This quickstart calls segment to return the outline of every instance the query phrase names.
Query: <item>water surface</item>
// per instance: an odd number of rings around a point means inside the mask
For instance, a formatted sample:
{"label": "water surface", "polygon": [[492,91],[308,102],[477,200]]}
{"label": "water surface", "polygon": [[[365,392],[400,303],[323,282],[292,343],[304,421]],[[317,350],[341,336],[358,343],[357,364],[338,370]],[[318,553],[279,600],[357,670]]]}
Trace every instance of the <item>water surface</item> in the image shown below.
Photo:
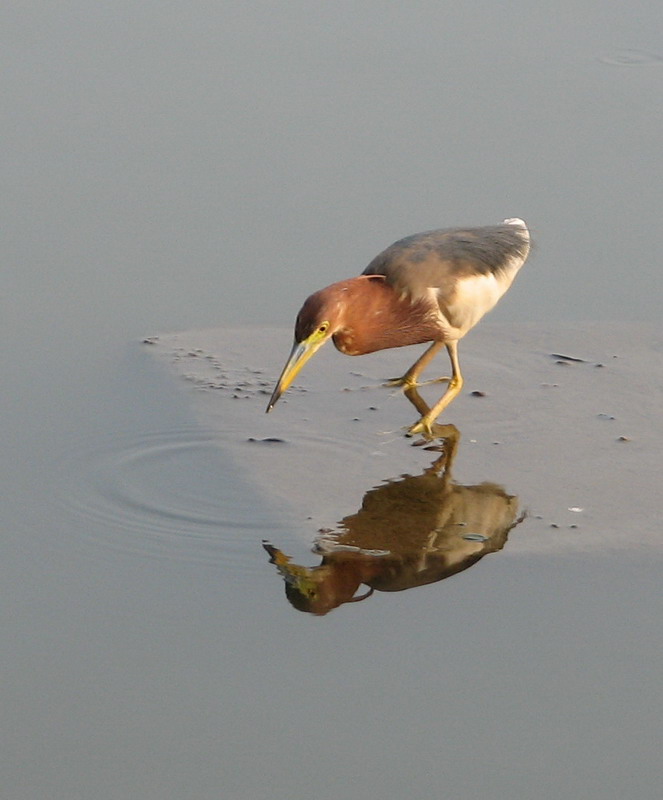
{"label": "water surface", "polygon": [[[3,797],[23,799],[356,797],[655,798],[660,794],[660,550],[657,500],[661,426],[660,250],[661,4],[576,1],[541,9],[522,2],[446,7],[438,3],[392,4],[118,2],[107,8],[75,2],[22,4],[3,10],[4,97],[2,375],[2,587]],[[424,476],[444,453],[413,447],[401,434],[413,415],[402,396],[369,388],[403,361],[350,362],[325,352],[269,418],[261,410],[289,348],[289,328],[302,299],[315,288],[360,272],[379,250],[404,235],[439,226],[494,223],[513,215],[527,219],[538,245],[520,277],[487,325],[463,345],[469,387],[486,395],[458,399],[451,420],[462,434],[452,469],[427,482],[437,498],[436,537],[429,539],[366,599],[316,615],[297,610],[286,597],[287,578],[305,583],[326,557],[330,537],[365,534],[362,504],[373,511],[380,487],[402,488]],[[522,522],[490,527],[448,498],[488,483]],[[219,347],[188,339],[184,370],[141,341],[146,336],[219,327],[232,332]],[[393,592],[399,580],[422,578],[433,564],[460,565],[459,543],[477,562],[429,583]],[[340,543],[361,550],[395,549],[394,543],[354,539]],[[553,352],[586,359],[558,366]],[[285,555],[271,563],[263,539]],[[219,381],[219,364],[238,370]]]}

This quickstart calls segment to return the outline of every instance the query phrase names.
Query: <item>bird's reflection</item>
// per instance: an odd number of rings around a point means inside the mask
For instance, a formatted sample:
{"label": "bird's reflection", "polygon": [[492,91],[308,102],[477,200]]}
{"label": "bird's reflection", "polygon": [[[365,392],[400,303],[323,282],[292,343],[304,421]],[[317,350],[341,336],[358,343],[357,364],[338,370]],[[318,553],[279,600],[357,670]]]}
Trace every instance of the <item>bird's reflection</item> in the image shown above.
{"label": "bird's reflection", "polygon": [[[433,431],[436,442],[428,447],[441,453],[423,474],[392,479],[365,493],[360,511],[342,519],[337,531],[320,536],[313,551],[323,556],[319,566],[307,567],[294,564],[289,557],[270,543],[262,543],[285,581],[286,596],[294,608],[317,615],[323,615],[343,604],[367,599],[374,591],[398,591],[436,582],[467,569],[487,554],[501,550],[506,543],[509,531],[519,522],[517,497],[510,495],[499,485],[489,482],[466,486],[452,481],[451,470],[461,435],[454,425],[435,425]],[[367,591],[356,593],[361,585],[368,587]]]}

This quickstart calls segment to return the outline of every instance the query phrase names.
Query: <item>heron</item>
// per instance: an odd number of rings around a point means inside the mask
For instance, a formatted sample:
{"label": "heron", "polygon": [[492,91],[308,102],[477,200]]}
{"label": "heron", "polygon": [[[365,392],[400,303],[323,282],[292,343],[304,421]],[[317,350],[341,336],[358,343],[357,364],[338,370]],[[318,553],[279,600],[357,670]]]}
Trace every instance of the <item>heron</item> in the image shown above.
{"label": "heron", "polygon": [[334,283],[310,295],[296,317],[293,347],[267,406],[268,413],[295,379],[306,362],[330,339],[343,354],[355,356],[392,348],[427,343],[431,344],[403,375],[388,382],[406,390],[415,388],[423,371],[442,347],[447,348],[452,374],[436,380],[448,383],[444,395],[409,428],[409,434],[431,434],[431,426],[461,391],[464,383],[458,356],[458,343],[500,299],[510,287],[529,254],[530,236],[525,222],[518,218],[510,218],[497,225],[433,230],[412,235],[395,242],[375,257],[361,275]]}

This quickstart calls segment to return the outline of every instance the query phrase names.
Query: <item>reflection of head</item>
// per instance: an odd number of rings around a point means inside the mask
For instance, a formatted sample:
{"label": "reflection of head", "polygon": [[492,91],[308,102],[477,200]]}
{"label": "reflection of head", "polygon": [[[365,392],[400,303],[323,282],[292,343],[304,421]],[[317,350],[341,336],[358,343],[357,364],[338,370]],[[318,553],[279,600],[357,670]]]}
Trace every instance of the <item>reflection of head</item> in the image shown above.
{"label": "reflection of head", "polygon": [[310,613],[315,615],[322,616],[342,604],[359,602],[370,597],[373,593],[374,589],[370,588],[367,592],[344,600],[337,596],[331,595],[324,596],[327,593],[321,592],[320,594],[308,595],[300,592],[296,586],[286,582],[285,587],[285,594],[291,605],[297,610]]}
{"label": "reflection of head", "polygon": [[299,590],[297,586],[286,581],[285,584],[285,593],[288,600],[294,609],[304,612],[315,613],[315,604],[314,597]]}
{"label": "reflection of head", "polygon": [[284,579],[286,597],[295,609],[317,615],[323,615],[342,604],[352,602],[357,602],[367,598],[373,593],[373,589],[356,597],[355,592],[363,580],[365,570],[347,569],[340,571],[323,562],[319,566],[310,568],[292,564],[290,558],[277,548],[264,541],[263,546],[270,555],[270,562],[275,564]]}

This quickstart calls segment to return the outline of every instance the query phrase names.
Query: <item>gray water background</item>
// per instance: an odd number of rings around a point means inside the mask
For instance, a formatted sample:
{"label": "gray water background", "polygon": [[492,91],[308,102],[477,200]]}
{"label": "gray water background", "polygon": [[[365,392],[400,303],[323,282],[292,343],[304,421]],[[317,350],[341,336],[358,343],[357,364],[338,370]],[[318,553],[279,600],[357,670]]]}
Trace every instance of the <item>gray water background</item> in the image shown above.
{"label": "gray water background", "polygon": [[[158,447],[179,438],[195,444],[198,433],[183,396],[139,352],[144,335],[190,327],[290,323],[304,296],[328,282],[358,273],[380,249],[404,234],[446,225],[491,223],[515,214],[528,220],[538,243],[535,254],[493,320],[658,320],[663,283],[659,262],[663,115],[663,5],[576,0],[544,7],[522,2],[433,3],[25,2],[7,5],[1,13],[3,109],[2,208],[2,580],[3,798],[178,798],[428,797],[655,798],[660,790],[660,564],[643,557],[532,561],[525,570],[498,556],[441,587],[412,591],[348,616],[342,609],[321,621],[295,614],[275,592],[274,575],[254,551],[256,539],[280,526],[278,515],[238,479],[213,448],[186,447],[184,460],[165,458]],[[172,491],[229,507],[227,551],[192,541],[180,556],[152,536],[146,477],[131,521],[125,495],[103,508],[91,488],[130,469],[133,455],[144,457],[161,499]],[[137,532],[135,548],[113,546],[116,533]]]}

